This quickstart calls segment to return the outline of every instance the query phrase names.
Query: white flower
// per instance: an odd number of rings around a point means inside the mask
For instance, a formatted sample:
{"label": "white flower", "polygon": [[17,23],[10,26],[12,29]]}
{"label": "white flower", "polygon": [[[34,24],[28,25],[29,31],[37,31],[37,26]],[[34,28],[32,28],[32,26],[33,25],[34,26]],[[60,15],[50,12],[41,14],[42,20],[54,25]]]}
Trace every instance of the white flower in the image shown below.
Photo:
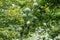
{"label": "white flower", "polygon": [[5,20],[2,22],[7,22]]}
{"label": "white flower", "polygon": [[2,13],[3,12],[6,10],[2,9]]}
{"label": "white flower", "polygon": [[39,29],[38,34],[39,34],[43,31],[41,31]]}
{"label": "white flower", "polygon": [[4,20],[2,17],[0,20]]}
{"label": "white flower", "polygon": [[36,2],[36,0],[33,1]]}
{"label": "white flower", "polygon": [[30,23],[30,21],[27,21],[27,25],[31,24]]}
{"label": "white flower", "polygon": [[27,7],[27,8],[24,9],[24,12],[28,12],[28,14],[31,10],[31,9]]}
{"label": "white flower", "polygon": [[51,29],[46,29],[46,32],[49,32],[50,30]]}
{"label": "white flower", "polygon": [[18,31],[22,31],[22,28],[20,27],[17,28]]}
{"label": "white flower", "polygon": [[22,14],[22,17],[26,17],[27,15],[26,14]]}
{"label": "white flower", "polygon": [[58,38],[57,35],[54,39],[55,40],[59,39]]}
{"label": "white flower", "polygon": [[16,39],[14,40],[18,40],[20,39]]}
{"label": "white flower", "polygon": [[59,39],[60,40],[60,35],[59,35],[55,37],[54,40],[58,40]]}
{"label": "white flower", "polygon": [[48,40],[52,40],[54,39],[50,39]]}
{"label": "white flower", "polygon": [[36,6],[34,7],[38,6],[38,4],[36,1],[34,4],[33,2],[33,6]]}
{"label": "white flower", "polygon": [[43,23],[44,26],[46,26],[46,23]]}
{"label": "white flower", "polygon": [[12,4],[13,8],[15,5],[16,4]]}

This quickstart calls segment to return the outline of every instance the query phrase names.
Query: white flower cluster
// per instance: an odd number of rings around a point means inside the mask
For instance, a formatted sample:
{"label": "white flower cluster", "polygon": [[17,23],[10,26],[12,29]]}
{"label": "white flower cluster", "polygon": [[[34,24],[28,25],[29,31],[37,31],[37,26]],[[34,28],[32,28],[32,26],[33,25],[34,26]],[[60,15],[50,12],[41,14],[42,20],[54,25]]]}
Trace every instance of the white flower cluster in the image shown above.
{"label": "white flower cluster", "polygon": [[32,4],[34,5],[32,6],[38,6],[38,3],[36,2]]}
{"label": "white flower cluster", "polygon": [[30,13],[31,9],[27,7],[27,9],[26,7],[23,11],[26,13]]}
{"label": "white flower cluster", "polygon": [[36,2],[36,0],[33,1]]}
{"label": "white flower cluster", "polygon": [[60,40],[60,35],[59,35],[55,37],[54,40]]}
{"label": "white flower cluster", "polygon": [[26,24],[29,25],[30,25],[31,22],[29,21],[28,20]]}
{"label": "white flower cluster", "polygon": [[27,40],[54,40],[52,39],[51,39],[49,33],[48,35],[48,31],[47,33],[44,29],[40,28],[33,34],[30,34],[33,36],[26,39]]}
{"label": "white flower cluster", "polygon": [[13,8],[15,5],[16,4],[12,4]]}
{"label": "white flower cluster", "polygon": [[3,9],[0,11],[4,12],[6,10]]}
{"label": "white flower cluster", "polygon": [[22,31],[22,27],[18,27],[16,30],[20,32]]}
{"label": "white flower cluster", "polygon": [[45,26],[48,24],[44,23],[42,24]]}
{"label": "white flower cluster", "polygon": [[38,3],[36,2],[34,3],[33,4],[33,10],[38,8]]}

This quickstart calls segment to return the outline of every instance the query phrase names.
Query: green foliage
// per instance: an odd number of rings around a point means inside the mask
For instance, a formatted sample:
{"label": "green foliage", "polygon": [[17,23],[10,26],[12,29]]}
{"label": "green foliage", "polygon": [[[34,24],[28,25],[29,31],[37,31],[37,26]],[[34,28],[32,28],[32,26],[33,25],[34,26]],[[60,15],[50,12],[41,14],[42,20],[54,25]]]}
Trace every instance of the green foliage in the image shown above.
{"label": "green foliage", "polygon": [[[25,40],[26,37],[30,37],[32,33],[33,34],[36,30],[36,29],[40,31],[43,30],[42,32],[36,32],[38,33],[43,36],[43,38],[42,36],[42,40],[46,40],[50,40],[50,39],[55,40],[56,37],[56,40],[59,39],[60,31],[59,32],[60,28],[60,0],[0,0],[0,40],[23,40],[23,37]],[[48,36],[47,36],[49,39],[46,39],[46,37],[44,37],[48,34]],[[44,36],[42,35],[46,35]],[[50,30],[47,30],[48,29]],[[33,38],[33,35],[32,36]]]}

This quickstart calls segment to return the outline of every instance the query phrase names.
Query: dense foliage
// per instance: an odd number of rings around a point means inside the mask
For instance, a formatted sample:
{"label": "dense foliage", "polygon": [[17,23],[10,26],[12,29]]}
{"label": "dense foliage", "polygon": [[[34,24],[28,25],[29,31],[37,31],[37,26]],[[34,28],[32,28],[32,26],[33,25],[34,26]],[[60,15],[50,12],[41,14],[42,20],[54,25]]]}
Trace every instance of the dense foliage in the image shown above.
{"label": "dense foliage", "polygon": [[60,28],[60,0],[0,0],[0,40],[60,40],[60,30],[59,32]]}

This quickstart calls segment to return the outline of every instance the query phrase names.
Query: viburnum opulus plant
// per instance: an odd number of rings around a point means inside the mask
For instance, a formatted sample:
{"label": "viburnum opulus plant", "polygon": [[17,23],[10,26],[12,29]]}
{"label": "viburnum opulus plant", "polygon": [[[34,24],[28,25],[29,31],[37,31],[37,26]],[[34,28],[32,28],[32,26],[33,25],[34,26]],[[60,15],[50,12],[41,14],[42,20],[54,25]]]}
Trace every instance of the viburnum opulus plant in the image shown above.
{"label": "viburnum opulus plant", "polygon": [[0,40],[24,40],[26,37],[27,39],[26,40],[60,40],[60,30],[59,32],[60,28],[60,0],[0,0]]}

